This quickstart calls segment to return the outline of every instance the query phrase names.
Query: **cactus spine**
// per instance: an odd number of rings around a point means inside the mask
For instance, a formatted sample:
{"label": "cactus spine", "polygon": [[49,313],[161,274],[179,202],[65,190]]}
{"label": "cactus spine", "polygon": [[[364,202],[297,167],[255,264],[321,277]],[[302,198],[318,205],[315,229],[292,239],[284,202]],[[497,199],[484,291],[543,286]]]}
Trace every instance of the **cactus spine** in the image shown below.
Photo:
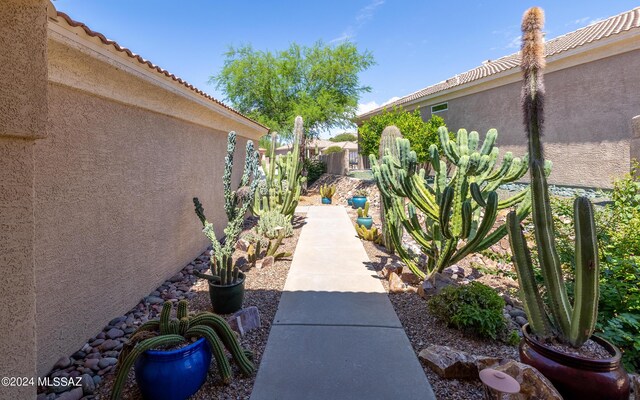
{"label": "cactus spine", "polygon": [[137,329],[123,349],[118,358],[115,382],[112,388],[111,399],[116,400],[120,398],[129,371],[138,357],[148,350],[175,345],[186,342],[188,338],[197,337],[204,337],[208,342],[215,358],[220,375],[224,384],[230,384],[232,373],[224,348],[228,349],[244,376],[250,376],[255,372],[255,368],[250,358],[250,351],[241,347],[234,333],[224,319],[212,313],[204,312],[194,316],[189,316],[187,310],[187,301],[183,300],[178,303],[177,319],[170,319],[172,302],[164,302],[160,321],[149,321]]}
{"label": "cactus spine", "polygon": [[277,211],[284,215],[292,217],[294,213],[300,197],[302,185],[307,179],[302,174],[302,164],[300,155],[301,149],[301,144],[304,139],[303,121],[301,116],[295,118],[294,129],[294,136],[293,149],[285,155],[275,156],[276,140],[276,134],[272,133],[272,143],[269,155],[269,164],[264,160],[262,166],[266,176],[266,180],[263,194],[257,192],[251,210],[254,215],[259,216],[268,211]]}
{"label": "cactus spine", "polygon": [[[417,154],[411,150],[409,140],[396,138],[397,156],[388,152],[379,164],[375,156],[370,156],[373,173],[384,203],[389,205],[388,215],[395,219],[413,238],[427,257],[427,265],[421,268],[412,255],[402,247],[402,230],[390,234],[399,255],[415,275],[422,279],[441,271],[448,266],[461,260],[469,254],[488,248],[506,235],[506,228],[503,224],[492,231],[499,210],[517,205],[517,214],[523,219],[530,210],[530,203],[526,195],[528,188],[506,200],[499,201],[495,190],[502,184],[514,181],[522,177],[527,172],[527,155],[522,159],[513,157],[512,153],[506,153],[501,166],[495,169],[499,152],[495,144],[498,134],[494,128],[488,132],[481,146],[478,133],[474,131],[470,133],[463,129],[458,130],[456,141],[450,140],[447,128],[442,126],[438,131],[444,155],[455,168],[453,175],[449,178],[445,161],[441,159],[437,146],[433,145],[429,148],[430,160],[435,175],[432,185],[427,184],[424,169],[418,169]],[[425,216],[425,223],[421,224],[418,217],[418,210]],[[546,174],[551,165],[545,165]]]}
{"label": "cactus spine", "polygon": [[522,297],[534,334],[544,338],[555,336],[575,347],[581,346],[593,333],[597,316],[599,293],[599,263],[593,209],[588,198],[578,197],[574,202],[575,242],[575,272],[574,305],[570,303],[562,273],[560,260],[555,245],[552,211],[549,202],[548,186],[544,169],[545,162],[541,140],[543,124],[544,87],[543,83],[544,53],[542,30],[544,17],[541,9],[533,7],[524,14],[522,25],[523,36],[521,67],[524,77],[522,93],[522,105],[530,155],[531,199],[539,264],[548,296],[547,308],[551,318],[546,313],[543,301],[534,280],[531,257],[520,224],[521,218],[511,211],[507,218],[508,230]]}
{"label": "cactus spine", "polygon": [[216,236],[213,224],[206,219],[203,207],[198,198],[193,198],[196,214],[204,227],[203,231],[212,243],[211,260],[211,275],[194,272],[197,276],[207,279],[213,283],[221,285],[229,285],[237,283],[239,275],[239,269],[233,266],[232,258],[236,243],[241,232],[244,218],[252,202],[259,182],[258,177],[258,152],[254,150],[253,142],[247,140],[244,170],[237,190],[231,190],[231,179],[233,167],[233,161],[236,145],[236,132],[230,132],[228,136],[223,177],[223,183],[225,203],[225,210],[228,220],[228,224],[224,230],[225,238],[224,245],[221,245]]}
{"label": "cactus spine", "polygon": [[[381,195],[380,208],[380,222],[382,226],[382,245],[393,255],[395,247],[390,230],[391,229],[403,229],[398,221],[394,219],[394,214],[388,210],[392,207],[387,198]],[[395,126],[389,126],[384,129],[381,135],[379,149],[379,162],[381,162],[383,157],[387,154],[389,154],[397,159],[399,156],[398,149],[396,145],[397,138],[402,138],[402,135],[399,129]],[[401,237],[401,232],[395,235],[399,234]]]}

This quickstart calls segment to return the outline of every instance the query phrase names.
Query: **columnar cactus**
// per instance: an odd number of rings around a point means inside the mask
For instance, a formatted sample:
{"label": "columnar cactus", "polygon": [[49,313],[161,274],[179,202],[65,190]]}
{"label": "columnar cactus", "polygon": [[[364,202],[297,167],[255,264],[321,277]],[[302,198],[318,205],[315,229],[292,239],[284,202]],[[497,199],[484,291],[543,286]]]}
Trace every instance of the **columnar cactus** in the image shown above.
{"label": "columnar cactus", "polygon": [[541,140],[543,124],[544,89],[542,71],[545,64],[542,30],[544,17],[541,9],[535,7],[528,10],[523,17],[522,28],[523,33],[521,66],[524,76],[522,92],[522,105],[530,155],[529,163],[533,220],[539,263],[547,293],[546,309],[536,284],[531,256],[519,221],[523,219],[514,212],[508,213],[507,222],[512,252],[520,286],[521,295],[532,331],[541,338],[555,336],[575,347],[581,346],[593,333],[596,321],[599,295],[599,261],[592,203],[585,197],[578,197],[574,202],[574,216],[576,241],[574,303],[570,303],[565,284],[558,254],[555,245],[552,211],[550,206],[547,180],[544,170],[545,162]]}
{"label": "columnar cactus", "polygon": [[[402,229],[400,222],[393,219],[395,215],[387,210],[391,208],[391,206],[385,197],[381,196],[379,211],[380,211],[380,222],[382,226],[382,238],[381,242],[386,249],[392,254],[395,252],[395,248],[391,233],[388,229]],[[396,145],[397,138],[402,138],[402,135],[399,129],[395,126],[388,126],[383,131],[381,135],[379,149],[379,161],[381,162],[382,159],[387,153],[396,158],[399,158],[398,148]],[[401,232],[396,232],[396,236],[399,235],[401,236]]]}
{"label": "columnar cactus", "polygon": [[303,165],[300,160],[301,144],[304,138],[303,121],[301,116],[295,118],[293,150],[284,155],[275,156],[276,140],[276,135],[272,133],[272,143],[269,155],[269,166],[265,159],[262,164],[266,177],[265,186],[259,189],[262,193],[257,193],[251,209],[254,215],[259,216],[268,211],[277,211],[292,218],[299,200],[303,182],[307,179],[302,174]]}
{"label": "columnar cactus", "polygon": [[203,231],[212,243],[211,260],[211,267],[212,275],[195,272],[197,276],[207,279],[216,284],[225,285],[236,284],[239,274],[239,270],[233,266],[232,256],[235,249],[235,245],[242,230],[242,224],[252,202],[258,185],[258,152],[254,150],[252,141],[247,141],[244,170],[237,190],[231,190],[232,180],[233,159],[236,146],[236,132],[229,132],[223,177],[223,184],[225,203],[225,210],[228,220],[228,224],[224,230],[225,241],[223,246],[217,239],[213,224],[206,219],[203,207],[198,198],[193,198],[196,213],[203,226]]}
{"label": "columnar cactus", "polygon": [[331,199],[335,193],[336,189],[335,185],[323,185],[319,188],[319,192],[321,196],[321,197]]}
{"label": "columnar cactus", "polygon": [[357,214],[359,218],[368,218],[369,216],[368,212],[370,207],[370,205],[369,201],[366,201],[364,208],[358,208],[357,210]]}
{"label": "columnar cactus", "polygon": [[170,319],[172,307],[172,302],[165,302],[162,309],[160,319],[149,321],[141,325],[132,336],[121,352],[118,359],[115,382],[112,388],[111,400],[119,399],[130,369],[138,357],[148,350],[187,343],[187,339],[194,337],[203,337],[208,341],[224,384],[230,384],[232,377],[232,371],[227,357],[224,351],[225,347],[234,359],[243,375],[250,376],[256,371],[251,359],[251,352],[241,347],[234,333],[224,319],[213,313],[205,312],[195,315],[188,315],[187,308],[187,301],[183,300],[178,303],[177,319]]}
{"label": "columnar cactus", "polygon": [[[495,129],[489,130],[481,146],[477,132],[468,133],[463,129],[458,130],[456,141],[450,140],[447,127],[440,127],[439,134],[442,148],[447,159],[456,167],[453,176],[449,178],[445,161],[441,159],[437,146],[430,146],[430,160],[435,176],[432,185],[427,184],[424,168],[419,170],[416,153],[410,150],[409,140],[396,138],[397,158],[388,152],[379,164],[372,154],[370,159],[374,176],[384,202],[390,205],[389,215],[396,219],[413,238],[427,257],[426,272],[402,246],[402,231],[391,234],[397,252],[415,275],[422,279],[455,263],[472,253],[486,249],[506,235],[505,225],[493,229],[499,210],[518,205],[517,214],[523,219],[531,209],[526,189],[510,198],[499,201],[495,190],[502,184],[520,179],[527,171],[527,156],[522,159],[515,157],[510,153],[505,154],[500,168],[495,168],[499,152],[495,144],[498,134]],[[424,226],[419,222],[417,209],[425,216]]]}

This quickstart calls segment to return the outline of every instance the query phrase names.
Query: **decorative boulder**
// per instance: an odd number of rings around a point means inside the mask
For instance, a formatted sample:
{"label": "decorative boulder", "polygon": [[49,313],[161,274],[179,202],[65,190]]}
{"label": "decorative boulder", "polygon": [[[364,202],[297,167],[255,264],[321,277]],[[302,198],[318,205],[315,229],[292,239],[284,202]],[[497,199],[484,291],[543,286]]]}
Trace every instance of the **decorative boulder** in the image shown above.
{"label": "decorative boulder", "polygon": [[261,323],[260,316],[258,308],[254,306],[249,306],[251,307],[244,308],[236,312],[231,316],[227,320],[232,330],[237,331],[242,337],[248,332],[254,329],[261,328]]}
{"label": "decorative boulder", "polygon": [[436,373],[443,378],[450,379],[479,379],[479,370],[497,365],[500,361],[499,358],[474,355],[463,351],[453,349],[447,346],[431,345],[419,353],[419,358],[423,361]]}
{"label": "decorative boulder", "polygon": [[493,368],[515,378],[519,383],[521,388],[520,393],[514,394],[501,394],[501,397],[492,397],[496,399],[507,400],[526,400],[530,399],[545,400],[562,400],[562,397],[548,379],[543,376],[538,370],[530,366],[510,359],[508,362]]}
{"label": "decorative boulder", "polygon": [[389,292],[392,293],[401,293],[405,292],[405,284],[402,280],[399,275],[394,272],[390,272],[389,275]]}
{"label": "decorative boulder", "polygon": [[438,293],[445,287],[454,284],[454,281],[446,275],[438,273],[434,273],[433,280],[427,279],[426,278],[418,288],[418,294],[422,297],[426,299]]}

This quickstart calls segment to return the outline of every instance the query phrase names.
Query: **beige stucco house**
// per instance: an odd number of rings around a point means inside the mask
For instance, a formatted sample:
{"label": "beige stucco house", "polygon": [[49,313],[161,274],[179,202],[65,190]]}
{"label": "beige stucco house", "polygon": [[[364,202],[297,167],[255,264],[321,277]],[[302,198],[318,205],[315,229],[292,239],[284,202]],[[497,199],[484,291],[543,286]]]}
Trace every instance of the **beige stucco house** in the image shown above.
{"label": "beige stucco house", "polygon": [[[546,41],[547,66],[545,72],[546,97],[545,118],[545,155],[554,162],[551,183],[597,187],[610,187],[612,178],[628,172],[631,158],[640,159],[640,138],[633,139],[632,118],[640,114],[640,7]],[[491,128],[496,128],[500,135],[498,141],[502,153],[509,151],[524,155],[526,145],[520,108],[521,73],[519,67],[519,52],[494,60],[487,60],[478,67],[403,97],[396,101],[356,117],[358,125],[387,108],[400,106],[407,110],[419,109],[426,121],[434,112],[443,117],[451,131],[463,128],[484,133]]]}
{"label": "beige stucco house", "polygon": [[[3,291],[0,306],[0,376],[36,377],[47,372],[59,356],[71,354],[115,316],[121,315],[205,250],[208,245],[193,210],[192,197],[200,197],[210,219],[221,233],[226,222],[221,187],[227,133],[232,130],[239,133],[237,163],[242,164],[246,140],[256,140],[269,130],[214,99],[169,72],[63,14],[47,0],[4,0],[0,1],[0,233],[0,280]],[[35,398],[35,387],[0,389],[0,399]]]}

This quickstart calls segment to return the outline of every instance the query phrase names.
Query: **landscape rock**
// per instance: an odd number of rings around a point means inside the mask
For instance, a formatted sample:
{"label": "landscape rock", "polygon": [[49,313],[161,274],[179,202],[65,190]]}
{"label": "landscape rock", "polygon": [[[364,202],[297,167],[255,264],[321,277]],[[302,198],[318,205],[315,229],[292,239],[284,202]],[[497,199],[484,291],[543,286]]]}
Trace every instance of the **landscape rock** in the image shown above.
{"label": "landscape rock", "polygon": [[400,276],[403,282],[407,283],[408,284],[416,284],[420,283],[420,279],[406,266],[405,266],[401,268],[400,272]]}
{"label": "landscape rock", "polygon": [[81,380],[82,390],[84,395],[90,395],[94,393],[96,386],[95,382],[92,377],[92,376],[88,374],[85,374],[81,376]]}
{"label": "landscape rock", "polygon": [[106,336],[111,339],[116,339],[121,337],[124,336],[124,332],[122,330],[114,328],[113,328],[108,331],[107,330]]}
{"label": "landscape rock", "polygon": [[258,308],[254,306],[249,307],[245,308],[238,311],[228,318],[227,320],[231,328],[242,336],[246,333],[250,331],[261,327],[261,323],[260,316]]}
{"label": "landscape rock", "polygon": [[[552,400],[562,400],[562,397],[548,379],[543,376],[538,370],[528,365],[513,360],[509,360],[505,363],[493,368],[511,376],[519,382],[521,387],[520,393],[514,394],[501,394],[500,400],[525,400],[529,399]],[[497,400],[498,397],[491,397]]]}
{"label": "landscape rock", "polygon": [[81,387],[76,387],[62,394],[61,396],[57,397],[57,400],[80,400],[83,396],[83,388]]}
{"label": "landscape rock", "polygon": [[262,259],[257,261],[256,263],[256,267],[257,269],[268,268],[272,267],[275,261],[274,257],[272,256],[267,256]]}
{"label": "landscape rock", "polygon": [[433,281],[429,279],[425,279],[422,283],[418,288],[418,294],[422,297],[426,299],[438,293],[445,287],[455,284],[455,282],[449,277],[443,274],[439,273],[434,273]]}
{"label": "landscape rock", "polygon": [[389,275],[391,272],[398,273],[402,268],[402,266],[397,263],[393,262],[387,264],[381,269],[380,274],[384,279],[388,279]]}
{"label": "landscape rock", "polygon": [[479,371],[485,368],[497,365],[501,360],[498,358],[474,355],[463,351],[452,349],[451,347],[438,345],[431,345],[419,353],[419,358],[425,362],[433,371],[443,378],[450,379],[479,379]]}
{"label": "landscape rock", "polygon": [[515,319],[515,321],[519,324],[517,325],[523,326],[528,322],[526,318],[519,316],[518,315]]}
{"label": "landscape rock", "polygon": [[526,318],[526,314],[524,310],[517,308],[512,308],[509,312],[512,318],[522,317]]}
{"label": "landscape rock", "polygon": [[98,365],[100,369],[105,369],[106,367],[115,365],[117,362],[117,358],[107,357],[105,358],[100,359]]}
{"label": "landscape rock", "polygon": [[161,298],[157,296],[148,296],[144,298],[145,302],[151,304],[159,304],[164,303],[164,300]]}
{"label": "landscape rock", "polygon": [[100,345],[100,347],[103,351],[107,351],[115,349],[119,344],[118,340],[108,339]]}
{"label": "landscape rock", "polygon": [[249,244],[246,240],[242,239],[239,239],[236,243],[235,248],[238,250],[246,252],[248,248]]}
{"label": "landscape rock", "polygon": [[[443,274],[448,276],[454,279],[464,278],[465,276],[465,272],[463,268],[457,265],[453,265],[446,268],[442,271]],[[455,278],[453,277],[455,274]]]}
{"label": "landscape rock", "polygon": [[389,275],[389,292],[392,293],[401,293],[405,292],[405,284],[402,280],[399,275],[394,272],[390,272]]}
{"label": "landscape rock", "polygon": [[57,361],[53,368],[56,369],[64,369],[72,365],[72,361],[69,357],[63,356]]}
{"label": "landscape rock", "polygon": [[84,367],[87,368],[97,371],[101,368],[98,365],[100,360],[95,358],[93,359],[87,359],[84,364]]}

